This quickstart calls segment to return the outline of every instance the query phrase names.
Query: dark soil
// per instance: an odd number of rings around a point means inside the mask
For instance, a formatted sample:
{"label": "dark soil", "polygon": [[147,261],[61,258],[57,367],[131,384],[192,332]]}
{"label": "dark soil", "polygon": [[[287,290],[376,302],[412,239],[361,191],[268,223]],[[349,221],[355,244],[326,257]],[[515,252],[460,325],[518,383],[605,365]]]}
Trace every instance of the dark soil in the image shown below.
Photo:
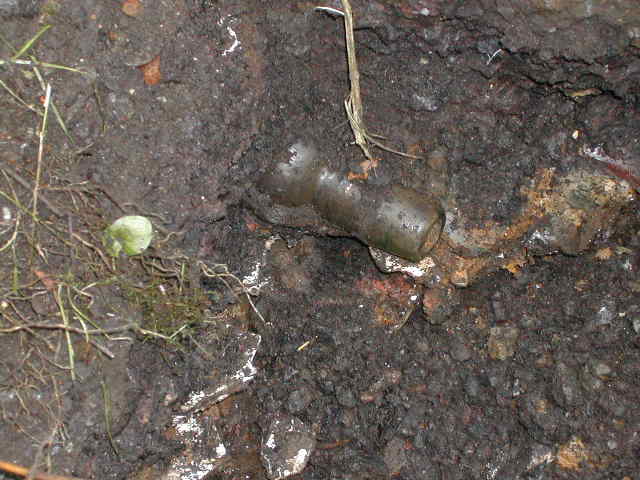
{"label": "dark soil", "polygon": [[[44,233],[21,232],[14,197],[29,205],[38,168],[40,118],[8,92],[39,108],[42,88],[29,66],[9,61],[15,50],[0,44],[0,159],[3,218],[0,233],[2,317],[0,327],[0,460],[82,478],[266,478],[264,447],[275,423],[295,418],[299,444],[313,445],[300,479],[637,479],[640,468],[640,209],[640,7],[636,1],[352,0],[366,125],[390,147],[420,157],[414,160],[373,148],[378,165],[367,171],[342,105],[350,87],[342,18],[314,10],[315,4],[303,1],[233,0],[47,0],[40,3],[0,0],[0,33],[16,50],[49,24],[30,51],[38,61],[80,69],[83,73],[39,66],[69,134],[51,116],[42,158],[40,214]],[[256,185],[299,141],[315,145],[329,169],[375,186],[402,185],[437,199],[448,219],[438,246],[414,276],[380,266],[391,258],[369,248],[307,206],[282,206]],[[141,258],[100,259],[100,231],[125,212],[149,216],[158,228],[154,247]],[[78,313],[68,319],[77,331],[61,328],[61,303],[74,301],[108,336],[87,341]],[[180,421],[192,414],[205,435],[185,434]],[[136,324],[165,338],[124,327]],[[191,403],[200,391],[209,395],[195,407]],[[442,163],[435,165],[432,152],[443,152]],[[76,357],[69,361],[67,345],[74,345]]]}

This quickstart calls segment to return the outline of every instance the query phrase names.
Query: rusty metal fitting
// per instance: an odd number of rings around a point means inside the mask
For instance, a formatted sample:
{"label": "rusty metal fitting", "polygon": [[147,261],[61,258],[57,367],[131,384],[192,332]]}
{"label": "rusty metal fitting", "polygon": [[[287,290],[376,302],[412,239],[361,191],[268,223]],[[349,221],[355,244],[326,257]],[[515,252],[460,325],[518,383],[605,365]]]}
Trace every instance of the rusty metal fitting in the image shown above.
{"label": "rusty metal fitting", "polygon": [[424,258],[437,242],[444,224],[444,214],[440,203],[430,196],[399,185],[382,187],[360,182],[354,182],[327,168],[314,147],[303,143],[296,143],[289,148],[290,158],[277,164],[273,171],[263,176],[259,183],[259,188],[270,196],[275,203],[291,207],[310,205],[329,223],[369,245],[411,261],[417,262]]}

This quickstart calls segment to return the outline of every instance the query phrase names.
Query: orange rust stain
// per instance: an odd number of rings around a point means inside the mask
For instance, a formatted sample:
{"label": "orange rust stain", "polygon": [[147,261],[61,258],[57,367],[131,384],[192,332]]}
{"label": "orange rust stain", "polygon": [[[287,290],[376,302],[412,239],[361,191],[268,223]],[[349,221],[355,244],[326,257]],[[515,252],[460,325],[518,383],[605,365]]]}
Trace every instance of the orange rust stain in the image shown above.
{"label": "orange rust stain", "polygon": [[565,444],[560,447],[557,454],[557,461],[560,467],[568,470],[581,471],[581,465],[590,458],[590,454],[589,450],[584,443],[579,437],[573,437]]}
{"label": "orange rust stain", "polygon": [[610,247],[606,247],[606,248],[599,249],[594,255],[595,259],[602,261],[609,260],[613,255],[613,251]]}
{"label": "orange rust stain", "polygon": [[49,292],[51,292],[55,289],[56,285],[56,281],[47,273],[40,270],[34,270],[35,274]]}
{"label": "orange rust stain", "polygon": [[247,229],[251,232],[255,232],[260,226],[259,224],[254,221],[251,220],[247,218],[246,217],[245,221]]}
{"label": "orange rust stain", "polygon": [[553,200],[551,192],[552,181],[555,171],[553,168],[549,169],[544,168],[538,171],[536,176],[537,182],[533,188],[524,190],[523,193],[527,199],[527,204],[520,215],[515,219],[512,224],[506,227],[502,227],[495,222],[487,222],[484,228],[471,229],[471,235],[479,244],[489,248],[493,248],[504,241],[508,241],[517,239],[524,235],[533,224],[536,219],[541,217],[547,212],[551,210]]}
{"label": "orange rust stain", "polygon": [[362,170],[362,173],[349,172],[347,176],[348,180],[360,180],[358,179],[364,180],[368,179],[369,175],[369,171],[373,170],[375,174],[375,170],[379,163],[379,159],[375,158],[367,159],[360,163],[360,166]]}
{"label": "orange rust stain", "polygon": [[382,295],[397,301],[402,304],[406,303],[410,295],[415,292],[415,287],[404,275],[399,274],[395,275],[390,275],[382,279],[361,278],[356,284],[357,288],[366,296],[371,296]]}
{"label": "orange rust stain", "polygon": [[142,73],[145,84],[150,85],[155,85],[159,83],[161,79],[160,62],[160,57],[158,54],[155,58],[148,63],[138,67]]}
{"label": "orange rust stain", "polygon": [[124,13],[129,16],[133,16],[133,17],[137,16],[142,13],[143,6],[140,0],[124,0],[121,7],[123,12]]}
{"label": "orange rust stain", "polygon": [[527,259],[525,254],[521,256],[516,256],[511,259],[502,267],[514,275],[519,275],[522,267],[528,263]]}

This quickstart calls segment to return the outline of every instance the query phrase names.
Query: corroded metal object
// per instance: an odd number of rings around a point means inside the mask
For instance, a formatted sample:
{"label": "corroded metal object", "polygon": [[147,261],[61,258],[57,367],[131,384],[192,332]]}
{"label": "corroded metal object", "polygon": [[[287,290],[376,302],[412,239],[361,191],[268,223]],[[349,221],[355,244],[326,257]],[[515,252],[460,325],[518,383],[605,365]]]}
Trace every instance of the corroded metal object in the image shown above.
{"label": "corroded metal object", "polygon": [[286,161],[277,164],[273,171],[263,176],[259,183],[259,188],[270,196],[275,203],[290,207],[310,205],[328,222],[369,245],[411,261],[417,262],[424,258],[437,242],[444,226],[444,213],[439,203],[431,197],[414,190],[400,186],[380,187],[358,182],[353,182],[327,168],[314,147],[301,143],[296,143],[289,148],[290,156]]}

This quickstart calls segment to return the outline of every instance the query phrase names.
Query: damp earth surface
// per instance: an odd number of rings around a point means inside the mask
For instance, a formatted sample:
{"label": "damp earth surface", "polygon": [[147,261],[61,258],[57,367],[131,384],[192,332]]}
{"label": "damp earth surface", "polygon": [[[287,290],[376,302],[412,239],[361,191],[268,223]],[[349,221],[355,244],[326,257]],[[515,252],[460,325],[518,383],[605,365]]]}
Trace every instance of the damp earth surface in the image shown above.
{"label": "damp earth surface", "polygon": [[[261,0],[0,1],[0,189],[1,193],[0,461],[74,477],[107,479],[294,478],[305,479],[637,479],[640,468],[640,111],[640,6],[636,1],[352,0],[365,127],[393,152],[372,146],[369,160],[357,145],[343,106],[350,89],[341,2]],[[367,245],[338,221],[343,212],[319,212],[311,202],[290,202],[260,186],[273,181],[299,143],[313,146],[327,168],[353,186],[408,189],[432,201],[446,218],[438,242],[425,258],[415,263]],[[140,256],[109,258],[100,242],[101,231],[123,214],[147,215],[157,229],[151,248]]]}

